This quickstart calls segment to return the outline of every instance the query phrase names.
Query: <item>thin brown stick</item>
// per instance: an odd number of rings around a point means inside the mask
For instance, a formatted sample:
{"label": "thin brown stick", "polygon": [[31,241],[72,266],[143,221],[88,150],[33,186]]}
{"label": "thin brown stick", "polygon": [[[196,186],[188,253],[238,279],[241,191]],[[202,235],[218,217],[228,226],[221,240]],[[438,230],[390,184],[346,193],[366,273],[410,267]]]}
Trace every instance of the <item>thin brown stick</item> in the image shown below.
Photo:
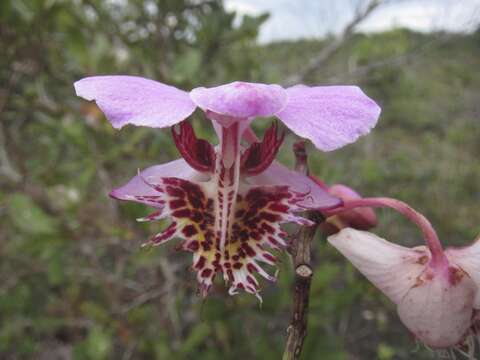
{"label": "thin brown stick", "polygon": [[320,51],[301,71],[289,77],[286,82],[286,85],[292,85],[303,82],[314,72],[321,68],[324,64],[328,62],[331,58],[353,35],[358,26],[377,8],[386,1],[382,0],[373,0],[364,8],[358,8],[353,18],[347,26],[343,30],[340,35],[335,38],[323,48]]}
{"label": "thin brown stick", "polygon": [[[310,287],[313,274],[313,270],[311,266],[310,245],[321,217],[319,213],[311,211],[305,213],[304,216],[315,222],[315,225],[308,227],[304,226],[300,228],[293,240],[289,250],[292,257],[295,270],[292,317],[289,325],[287,329],[287,340],[283,356],[283,360],[294,360],[299,359],[307,332],[309,300]],[[303,142],[299,142],[294,145],[294,151],[296,159],[296,170],[308,176],[307,156]]]}

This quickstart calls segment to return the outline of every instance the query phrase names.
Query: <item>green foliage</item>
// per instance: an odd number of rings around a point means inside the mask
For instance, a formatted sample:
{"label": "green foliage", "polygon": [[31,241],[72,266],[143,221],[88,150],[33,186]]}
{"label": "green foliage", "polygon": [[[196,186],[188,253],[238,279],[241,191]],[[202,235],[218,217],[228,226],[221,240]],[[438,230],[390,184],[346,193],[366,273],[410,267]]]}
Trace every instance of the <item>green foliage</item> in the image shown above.
{"label": "green foliage", "polygon": [[[196,282],[189,268],[191,257],[174,251],[174,244],[149,251],[138,246],[163,224],[138,224],[133,220],[149,211],[140,205],[114,202],[106,196],[111,188],[128,180],[138,169],[179,156],[167,131],[129,127],[116,132],[95,106],[75,97],[72,82],[87,75],[124,73],[149,77],[185,88],[237,80],[284,82],[287,75],[295,73],[324,46],[326,42],[306,41],[258,46],[255,36],[268,15],[240,17],[239,22],[216,0],[100,1],[0,0],[0,151],[6,151],[8,165],[1,153],[0,224],[0,359],[72,358],[77,359],[279,359],[290,314],[292,275],[290,260],[284,255],[277,286],[263,283],[263,306],[247,294],[229,298],[220,282],[206,302],[195,296]],[[437,227],[444,243],[467,244],[479,231],[480,218],[476,209],[480,197],[478,160],[480,127],[478,121],[479,35],[422,35],[399,30],[384,34],[356,36],[336,53],[333,59],[308,79],[309,83],[358,83],[384,107],[379,126],[367,137],[330,155],[311,151],[310,162],[312,171],[329,183],[345,182],[365,194],[399,197],[426,213]],[[394,308],[336,252],[318,239],[314,245],[315,276],[313,280],[309,329],[303,359],[428,359],[434,356],[424,349],[412,355],[415,345],[397,319]],[[381,213],[379,233],[405,244],[419,244],[418,231],[391,213]],[[215,142],[215,134],[201,114],[195,114],[193,124],[199,136]],[[293,135],[288,135],[279,158],[291,166]],[[269,121],[253,124],[261,134]]]}
{"label": "green foliage", "polygon": [[10,202],[9,207],[11,211],[10,216],[12,224],[16,227],[19,232],[31,236],[51,235],[55,233],[55,218],[45,213],[40,207],[36,205],[30,197],[20,193],[16,193],[9,197]]}

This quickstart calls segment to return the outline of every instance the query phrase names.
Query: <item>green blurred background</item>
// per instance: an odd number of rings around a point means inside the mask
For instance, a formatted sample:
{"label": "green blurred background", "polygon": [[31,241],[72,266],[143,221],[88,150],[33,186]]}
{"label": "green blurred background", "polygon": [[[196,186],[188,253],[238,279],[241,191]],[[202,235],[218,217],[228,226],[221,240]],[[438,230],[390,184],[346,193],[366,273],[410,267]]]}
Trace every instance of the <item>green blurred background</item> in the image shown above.
{"label": "green blurred background", "polygon": [[[136,224],[135,218],[149,213],[145,206],[117,202],[107,197],[110,189],[126,182],[139,169],[179,157],[167,130],[128,127],[116,132],[94,105],[75,97],[72,82],[87,75],[126,74],[148,77],[186,89],[238,80],[282,83],[299,72],[333,39],[258,44],[258,30],[269,15],[239,17],[225,9],[221,1],[165,0],[152,1],[48,0],[3,0],[0,9],[0,359],[279,359],[282,353],[291,307],[292,269],[289,258],[283,256],[278,286],[262,283],[263,307],[250,295],[228,296],[220,283],[205,301],[196,296],[196,282],[190,269],[191,255],[175,251],[175,242],[150,251],[139,247],[161,224]],[[441,33],[421,34],[401,29],[373,35],[352,34],[322,65],[303,78],[306,84],[358,84],[384,108],[380,122],[372,134],[334,153],[318,153],[309,145],[311,170],[328,183],[347,183],[365,195],[399,197],[427,215],[436,227],[444,244],[468,244],[480,231],[480,168],[478,158],[480,151],[480,31],[467,35]],[[312,285],[310,321],[303,359],[432,359],[440,356],[416,344],[397,318],[394,306],[319,237],[314,246],[315,274]],[[376,233],[407,246],[422,243],[418,230],[391,211],[379,212],[381,223]],[[210,125],[200,114],[195,114],[194,124],[199,136],[216,141]],[[291,144],[297,139],[290,133],[281,151],[280,161],[292,166]],[[255,130],[260,134],[271,121],[257,121]]]}

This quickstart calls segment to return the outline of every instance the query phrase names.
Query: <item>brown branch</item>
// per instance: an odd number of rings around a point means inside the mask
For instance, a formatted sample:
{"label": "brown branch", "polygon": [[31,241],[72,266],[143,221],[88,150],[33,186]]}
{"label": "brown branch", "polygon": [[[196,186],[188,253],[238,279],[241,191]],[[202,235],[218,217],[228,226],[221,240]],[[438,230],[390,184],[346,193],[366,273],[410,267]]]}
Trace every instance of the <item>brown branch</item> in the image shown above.
{"label": "brown branch", "polygon": [[286,80],[286,85],[292,85],[303,82],[314,72],[323,66],[353,35],[357,26],[371,14],[382,2],[382,0],[372,0],[363,11],[359,10],[356,13],[354,17],[351,21],[345,28],[342,33],[321,49],[318,55],[312,59],[306,67],[298,73],[291,76]]}
{"label": "brown branch", "polygon": [[[289,251],[292,257],[295,270],[293,301],[293,309],[291,321],[287,329],[287,340],[283,356],[283,360],[294,360],[299,359],[307,332],[309,297],[310,288],[313,271],[311,266],[310,251],[310,244],[315,234],[316,229],[321,218],[318,212],[309,211],[303,215],[316,223],[309,227],[304,226],[300,228],[291,245]],[[296,171],[308,175],[307,155],[305,150],[305,146],[303,141],[294,144],[294,151],[296,159]]]}
{"label": "brown branch", "polygon": [[4,120],[2,115],[10,94],[11,89],[12,89],[18,80],[18,73],[13,72],[9,79],[7,86],[3,89],[0,89],[0,176],[4,177],[10,182],[14,184],[18,184],[22,178],[21,174],[16,170],[11,161],[8,154],[6,140],[4,125]]}
{"label": "brown branch", "polygon": [[155,288],[149,291],[145,292],[142,293],[138,296],[131,302],[127,304],[120,309],[120,313],[125,314],[136,308],[137,308],[155,299],[163,296],[167,294],[167,292],[163,287],[161,288]]}
{"label": "brown branch", "polygon": [[355,67],[355,68],[341,74],[337,74],[327,78],[327,82],[332,83],[336,83],[348,81],[354,78],[361,78],[369,74],[371,71],[388,66],[393,66],[398,67],[403,66],[408,63],[413,63],[419,60],[435,47],[443,44],[452,39],[451,34],[445,33],[441,33],[436,35],[433,39],[422,45],[415,48],[411,51],[407,53],[396,55],[361,66]]}
{"label": "brown branch", "polygon": [[11,162],[7,151],[6,144],[6,140],[4,132],[3,125],[0,125],[0,176],[4,177],[10,182],[17,185],[21,181],[22,177],[18,171],[14,167]]}

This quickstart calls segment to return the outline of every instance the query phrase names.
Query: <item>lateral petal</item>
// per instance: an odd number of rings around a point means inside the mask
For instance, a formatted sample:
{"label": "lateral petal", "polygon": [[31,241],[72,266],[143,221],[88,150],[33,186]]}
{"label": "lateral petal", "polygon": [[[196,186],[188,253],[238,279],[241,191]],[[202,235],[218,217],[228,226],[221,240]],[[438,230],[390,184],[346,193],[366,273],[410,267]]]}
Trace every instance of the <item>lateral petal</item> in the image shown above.
{"label": "lateral petal", "polygon": [[298,206],[308,209],[326,209],[335,207],[341,205],[341,200],[331,195],[307,176],[291,170],[276,161],[274,161],[266,170],[259,174],[247,178],[247,182],[253,185],[287,185],[291,191],[307,194],[304,200],[298,203]]}
{"label": "lateral petal", "polygon": [[168,177],[174,177],[187,180],[195,179],[200,180],[206,176],[193,169],[182,159],[178,159],[167,163],[150,167],[144,170],[134,177],[126,184],[111,191],[109,195],[115,199],[122,200],[134,201],[158,208],[162,208],[164,205],[163,195],[161,193],[161,188],[156,189],[149,184],[159,183],[161,178]]}

